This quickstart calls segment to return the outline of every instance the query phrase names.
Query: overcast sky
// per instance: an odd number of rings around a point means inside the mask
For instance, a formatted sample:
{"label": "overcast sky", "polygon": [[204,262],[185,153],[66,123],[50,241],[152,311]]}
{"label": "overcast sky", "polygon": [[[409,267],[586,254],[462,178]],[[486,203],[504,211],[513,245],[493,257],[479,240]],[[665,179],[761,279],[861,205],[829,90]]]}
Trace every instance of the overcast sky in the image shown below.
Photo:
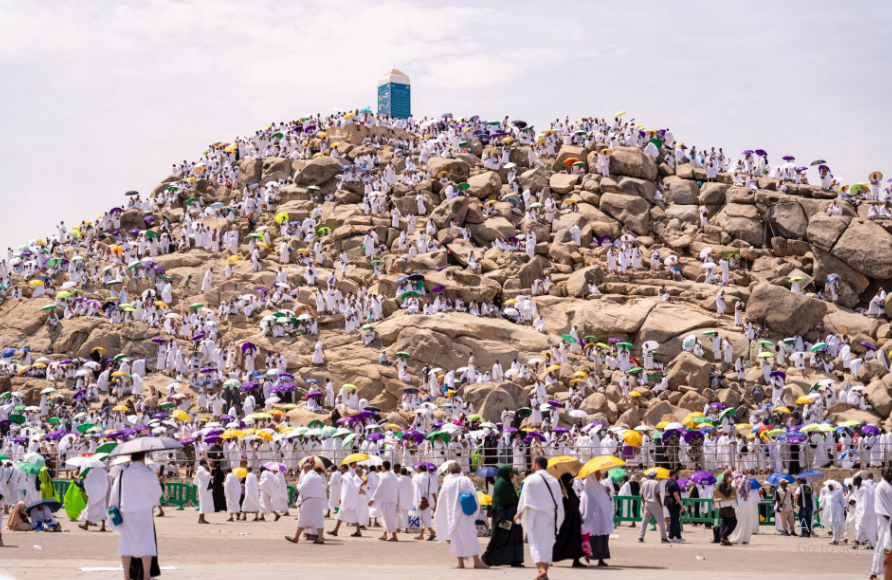
{"label": "overcast sky", "polygon": [[395,66],[411,77],[413,114],[522,118],[541,127],[557,117],[608,116],[621,109],[649,128],[671,128],[676,138],[690,145],[724,147],[735,159],[744,148],[766,148],[773,162],[790,153],[804,165],[820,157],[849,182],[863,181],[873,169],[892,175],[887,143],[892,117],[889,113],[892,3],[884,2],[649,2],[552,1],[462,2],[318,2],[202,0],[92,0],[85,2],[0,0],[0,200],[0,249],[52,233],[60,219],[71,225],[123,203],[126,190],[149,191],[168,174],[172,162],[197,158],[209,143],[246,135],[272,121],[375,105],[377,79]]}

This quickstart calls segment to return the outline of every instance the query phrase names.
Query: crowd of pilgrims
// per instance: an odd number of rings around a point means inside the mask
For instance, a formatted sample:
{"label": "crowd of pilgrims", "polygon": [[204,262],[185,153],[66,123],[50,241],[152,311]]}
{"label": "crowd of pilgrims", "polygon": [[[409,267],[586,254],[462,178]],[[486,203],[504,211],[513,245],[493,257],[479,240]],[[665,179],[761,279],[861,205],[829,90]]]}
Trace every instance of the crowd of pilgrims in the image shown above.
{"label": "crowd of pilgrims", "polygon": [[[862,386],[847,380],[824,380],[807,402],[794,404],[784,398],[786,358],[796,369],[832,373],[839,368],[856,382],[862,365],[875,358],[888,369],[885,353],[869,344],[858,359],[848,336],[828,333],[820,350],[799,335],[759,350],[771,356],[755,359],[763,374],[752,389],[757,408],[749,417],[720,416],[721,409],[709,406],[701,413],[716,425],[699,436],[653,436],[653,426],[641,426],[641,444],[625,445],[623,428],[583,423],[582,401],[592,392],[606,392],[613,371],[622,371],[618,397],[632,403],[636,387],[651,386],[654,394],[668,388],[663,362],[653,355],[659,345],[645,343],[633,357],[632,345],[596,343],[575,327],[540,359],[498,361],[489,369],[477,369],[473,354],[461,370],[412,366],[402,357],[382,351],[378,363],[395,366],[406,386],[399,405],[415,417],[409,428],[422,436],[397,439],[392,431],[375,429],[373,418],[348,423],[349,432],[333,437],[279,432],[289,422],[280,416],[251,420],[248,416],[290,404],[343,418],[370,405],[347,386],[336,388],[324,375],[324,348],[317,321],[326,314],[344,314],[344,332],[358,334],[364,345],[373,344],[386,300],[401,296],[400,307],[413,314],[438,315],[455,312],[503,318],[548,332],[533,297],[549,292],[549,277],[533,281],[530,294],[507,301],[466,302],[431,291],[420,274],[397,280],[395,295],[375,294],[361,284],[354,294],[339,287],[351,258],[326,239],[331,230],[322,226],[323,204],[335,196],[309,187],[315,205],[303,221],[276,214],[275,226],[258,225],[276,213],[280,190],[293,183],[294,177],[245,186],[237,161],[249,158],[312,159],[323,155],[343,159],[337,190],[361,185],[364,214],[388,218],[401,233],[389,249],[372,229],[363,239],[363,254],[377,277],[383,276],[382,258],[394,255],[412,257],[442,249],[427,199],[419,190],[414,213],[403,214],[391,198],[395,187],[439,179],[447,200],[463,194],[462,186],[425,170],[430,159],[455,157],[471,135],[490,144],[481,154],[484,167],[508,170],[509,192],[502,197],[527,219],[551,225],[563,214],[578,211],[571,199],[562,202],[540,188],[524,189],[511,157],[514,146],[529,146],[528,163],[533,169],[555,154],[557,144],[608,145],[597,155],[597,173],[608,176],[610,148],[630,145],[673,166],[684,163],[707,170],[707,181],[729,170],[736,183],[752,187],[762,174],[793,184],[807,183],[806,170],[785,157],[782,165],[771,166],[765,151],[748,151],[734,164],[721,148],[688,148],[668,130],[646,130],[620,117],[556,121],[539,134],[522,122],[443,118],[418,120],[381,118],[364,111],[275,123],[250,136],[210,146],[198,161],[173,165],[174,178],[154,198],[137,194],[92,222],[58,226],[55,234],[12,250],[0,263],[2,298],[47,300],[47,324],[54,328],[75,316],[106,317],[113,325],[136,321],[157,330],[155,359],[108,360],[95,351],[90,360],[56,361],[7,348],[0,359],[0,374],[32,376],[71,384],[77,393],[73,406],[46,393],[38,405],[21,411],[22,423],[8,421],[20,401],[13,397],[0,407],[4,452],[15,462],[31,451],[70,457],[93,449],[103,437],[95,433],[77,434],[77,427],[87,423],[133,436],[143,417],[158,415],[163,401],[193,415],[185,423],[168,418],[142,427],[192,440],[194,463],[206,458],[216,436],[194,413],[203,412],[217,429],[248,424],[271,430],[272,440],[239,438],[218,442],[230,467],[245,461],[257,468],[266,458],[278,458],[292,471],[303,455],[355,449],[402,464],[455,457],[467,467],[476,452],[495,453],[499,461],[525,469],[531,457],[570,454],[583,460],[605,454],[625,455],[633,466],[665,465],[716,470],[733,463],[748,474],[827,465],[879,465],[886,460],[892,436],[854,426],[802,433],[803,442],[753,436],[762,425],[774,428],[822,424],[824,411],[838,400],[869,410]],[[240,260],[250,261],[252,271],[274,269],[276,282],[221,301],[215,310],[199,303],[179,310],[170,307],[175,298],[207,293],[220,281],[209,266],[200,282],[188,276],[176,287],[155,258],[200,248],[224,259],[223,280],[233,279]],[[284,356],[261,352],[251,343],[236,344],[220,332],[220,321],[239,314],[257,323],[264,336],[315,336],[313,364],[320,366],[318,381],[300,386],[313,394],[301,402]],[[454,395],[448,403],[455,429],[436,424],[432,400],[464,385],[508,379],[527,385],[532,399],[528,410],[506,409],[500,426],[481,426],[471,404]],[[658,249],[647,257],[629,234],[592,240],[591,245],[605,247],[609,273],[667,269],[680,279],[677,258]],[[741,382],[751,365],[726,337],[685,340],[685,351],[715,363],[711,387],[725,388],[722,370],[733,368]],[[328,130],[353,124],[399,129],[388,137],[368,136],[363,141],[369,152],[347,159]],[[701,256],[708,281],[719,286],[715,304],[720,317],[728,308],[723,289],[735,269],[744,267],[737,255],[714,257],[706,251]],[[840,200],[886,200],[878,174],[860,187],[846,187],[821,165],[821,187],[838,188]],[[490,246],[533,257],[538,239],[533,233],[497,237]],[[199,179],[232,191],[229,203],[203,203],[195,188]],[[745,305],[739,300],[732,307],[734,320],[753,344],[767,333],[744,318]],[[165,390],[143,393],[143,376],[156,372],[171,378]],[[143,214],[144,228],[122,229],[122,215],[131,209]],[[217,230],[201,222],[207,218],[223,218],[235,226],[247,223],[247,238],[235,227]],[[147,278],[153,287],[131,296],[124,281]],[[556,402],[547,392],[571,377],[566,401]],[[69,433],[57,438],[34,437],[54,430],[48,419],[57,418]],[[878,317],[884,296],[881,290],[866,314]],[[394,148],[394,160],[384,163],[378,153],[384,145]],[[281,264],[299,264],[303,275],[288,277]],[[572,375],[567,368],[584,360],[591,371]],[[824,287],[828,299],[837,300],[833,275]],[[299,291],[310,287],[310,305],[296,302]],[[186,207],[173,224],[162,211]],[[468,226],[451,222],[466,240],[472,240]],[[570,240],[582,246],[579,226],[570,229]],[[467,268],[479,272],[477,257],[470,253]],[[518,428],[529,415],[534,435]],[[497,214],[493,203],[482,206],[484,216]],[[561,416],[572,418],[570,429],[558,425]],[[835,200],[826,210],[831,214],[842,212]],[[576,164],[565,171],[581,174],[586,168]],[[588,294],[600,294],[597,284],[589,283]],[[794,279],[790,291],[805,292]],[[425,438],[439,428],[445,436]],[[663,287],[658,297],[672,300]],[[111,410],[124,404],[130,412]]]}

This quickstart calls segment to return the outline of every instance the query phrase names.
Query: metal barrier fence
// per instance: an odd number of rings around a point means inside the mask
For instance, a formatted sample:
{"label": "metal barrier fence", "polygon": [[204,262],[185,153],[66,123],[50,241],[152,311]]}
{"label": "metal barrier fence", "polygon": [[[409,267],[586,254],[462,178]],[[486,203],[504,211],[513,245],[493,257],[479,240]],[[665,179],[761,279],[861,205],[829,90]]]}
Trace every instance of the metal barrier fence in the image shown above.
{"label": "metal barrier fence", "polygon": [[[522,473],[531,468],[533,459],[541,454],[548,458],[572,454],[583,462],[600,455],[615,454],[627,462],[625,468],[629,473],[655,467],[675,468],[692,471],[703,470],[717,472],[727,468],[749,472],[781,472],[795,474],[803,471],[831,468],[866,468],[892,465],[892,449],[839,449],[838,445],[815,445],[803,444],[795,448],[791,445],[772,445],[743,449],[733,443],[719,448],[664,446],[635,447],[625,446],[607,450],[602,447],[525,447],[521,449],[472,447],[420,449],[385,448],[368,453],[393,464],[412,465],[423,462],[439,465],[446,461],[456,460],[472,471],[484,465],[509,464]],[[358,448],[319,448],[312,449],[292,449],[248,448],[232,451],[225,448],[219,452],[206,453],[197,458],[183,451],[154,453],[152,460],[165,467],[164,475],[168,477],[190,476],[200,459],[223,459],[225,469],[236,467],[245,459],[256,471],[267,462],[283,463],[290,471],[296,471],[298,462],[306,456],[323,455],[337,465],[348,455],[362,450]],[[56,477],[67,478],[75,473],[64,468],[64,460],[75,456],[58,453],[44,454]]]}

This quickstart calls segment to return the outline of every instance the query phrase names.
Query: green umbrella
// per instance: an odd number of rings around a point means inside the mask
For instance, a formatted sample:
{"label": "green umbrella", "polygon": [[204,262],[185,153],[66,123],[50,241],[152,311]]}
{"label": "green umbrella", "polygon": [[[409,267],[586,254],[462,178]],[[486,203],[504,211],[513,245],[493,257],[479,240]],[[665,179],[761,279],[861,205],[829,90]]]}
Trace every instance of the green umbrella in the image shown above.
{"label": "green umbrella", "polygon": [[608,471],[608,475],[613,483],[617,483],[621,482],[623,478],[629,476],[628,472],[620,468],[615,468]]}
{"label": "green umbrella", "polygon": [[86,431],[94,427],[95,427],[95,425],[91,423],[86,423],[77,427],[77,431],[82,434],[86,433]]}
{"label": "green umbrella", "polygon": [[524,407],[525,408],[521,408],[516,411],[517,416],[524,418],[532,415],[532,409]]}
{"label": "green umbrella", "polygon": [[812,352],[816,352],[825,348],[827,348],[827,344],[823,342],[819,342],[811,347],[810,351]]}
{"label": "green umbrella", "polygon": [[204,304],[200,303],[195,303],[191,305],[190,305],[189,309],[191,310],[195,310],[204,307]]}
{"label": "green umbrella", "polygon": [[470,188],[470,184],[466,182],[461,182],[463,183],[459,183],[456,187],[457,190],[462,191],[467,190]]}
{"label": "green umbrella", "polygon": [[395,353],[395,356],[405,359],[408,359],[412,356],[408,353],[403,351],[398,351],[400,352]]}
{"label": "green umbrella", "polygon": [[661,148],[663,145],[663,143],[660,139],[654,138],[650,140],[649,139],[649,143],[653,143],[657,148]]}
{"label": "green umbrella", "polygon": [[26,420],[24,416],[19,414],[9,414],[8,419],[12,422],[18,424],[23,424]]}
{"label": "green umbrella", "polygon": [[54,304],[50,304],[41,308],[41,311],[49,311],[57,309],[57,306]]}
{"label": "green umbrella", "polygon": [[163,409],[167,409],[174,408],[176,405],[172,402],[164,402],[159,405],[159,407]]}
{"label": "green umbrella", "polygon": [[61,423],[61,419],[60,419],[57,417],[53,417],[49,419],[49,423],[53,425],[57,425],[57,424]]}
{"label": "green umbrella", "polygon": [[14,407],[14,410],[19,411],[24,411],[27,407],[24,405],[19,405]]}
{"label": "green umbrella", "polygon": [[713,330],[702,332],[703,336],[715,336],[719,333],[717,331]]}
{"label": "green umbrella", "polygon": [[118,443],[114,442],[107,442],[97,447],[95,453],[110,453],[117,447]]}
{"label": "green umbrella", "polygon": [[408,291],[400,295],[400,300],[404,300],[408,297],[418,297],[418,293],[413,291]]}
{"label": "green umbrella", "polygon": [[331,228],[323,226],[317,229],[317,234],[321,236],[332,232]]}
{"label": "green umbrella", "polygon": [[621,343],[617,343],[617,347],[620,348],[625,348],[630,349],[634,348],[632,343],[624,342],[619,342]]}
{"label": "green umbrella", "polygon": [[764,340],[757,342],[757,345],[763,347],[767,348],[771,348],[775,346],[774,345],[771,341]]}
{"label": "green umbrella", "polygon": [[632,374],[637,373],[645,369],[642,368],[644,367],[637,366],[632,368],[625,372],[629,373],[627,374]]}
{"label": "green umbrella", "polygon": [[42,467],[34,464],[25,462],[17,463],[18,468],[26,473],[37,475],[41,472]]}
{"label": "green umbrella", "polygon": [[448,443],[449,439],[450,439],[449,434],[441,431],[437,431],[429,433],[425,437],[425,439],[432,440],[436,438],[440,438],[444,443]]}
{"label": "green umbrella", "polygon": [[384,263],[383,260],[379,259],[374,259],[370,262],[373,264],[382,264]]}
{"label": "green umbrella", "polygon": [[578,340],[574,337],[568,334],[562,334],[561,337],[563,340],[569,343],[574,344],[578,342]]}
{"label": "green umbrella", "polygon": [[124,359],[129,357],[128,356],[128,355],[124,353],[121,353],[117,355],[112,359],[116,362],[119,362]]}
{"label": "green umbrella", "polygon": [[720,418],[730,417],[731,416],[736,412],[736,408],[731,407],[722,411],[720,415]]}

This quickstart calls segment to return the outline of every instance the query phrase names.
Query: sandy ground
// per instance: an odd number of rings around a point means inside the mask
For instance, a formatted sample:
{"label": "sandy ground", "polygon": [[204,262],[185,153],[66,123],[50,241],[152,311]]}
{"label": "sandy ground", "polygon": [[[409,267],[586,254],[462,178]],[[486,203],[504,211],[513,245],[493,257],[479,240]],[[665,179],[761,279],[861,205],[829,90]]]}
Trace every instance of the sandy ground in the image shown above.
{"label": "sandy ground", "polygon": [[[282,538],[293,533],[296,523],[294,514],[279,521],[225,523],[225,514],[208,515],[211,525],[197,525],[197,513],[188,507],[185,511],[167,510],[164,518],[155,518],[163,579],[250,579],[259,572],[283,578],[309,574],[316,580],[337,579],[345,574],[366,579],[412,577],[433,580],[473,576],[510,579],[530,579],[536,576],[527,552],[527,569],[457,570],[447,544],[415,540],[401,533],[402,544],[376,541],[381,529],[370,528],[362,538],[341,537],[328,537],[325,545],[289,544]],[[685,531],[686,544],[660,544],[658,532],[648,532],[645,544],[637,544],[637,530],[624,525],[614,532],[620,537],[611,540],[610,568],[586,570],[569,568],[570,562],[561,562],[549,575],[553,580],[595,577],[604,579],[653,577],[662,580],[756,576],[765,580],[803,578],[825,579],[868,578],[873,552],[857,552],[846,546],[830,546],[828,538],[808,539],[764,535],[754,536],[750,545],[726,547],[711,544],[712,530],[688,526]],[[0,548],[0,579],[51,578],[55,580],[74,578],[102,580],[122,577],[117,570],[82,571],[85,567],[118,567],[116,534],[83,531],[65,521],[66,534],[4,532],[4,547]],[[333,529],[334,521],[327,520],[326,529]]]}

